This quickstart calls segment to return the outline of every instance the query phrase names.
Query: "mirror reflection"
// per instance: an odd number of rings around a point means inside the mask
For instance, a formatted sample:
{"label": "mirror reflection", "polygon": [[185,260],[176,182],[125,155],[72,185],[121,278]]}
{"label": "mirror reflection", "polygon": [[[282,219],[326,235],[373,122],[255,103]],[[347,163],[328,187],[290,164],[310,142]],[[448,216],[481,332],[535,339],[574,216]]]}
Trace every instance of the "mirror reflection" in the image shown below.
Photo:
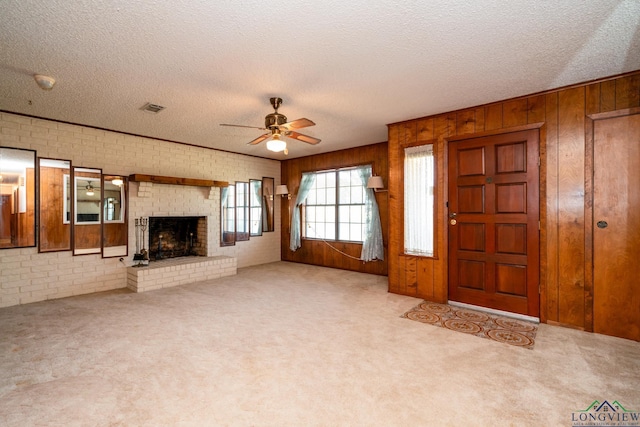
{"label": "mirror reflection", "polygon": [[101,204],[102,200],[101,175],[101,169],[73,168],[74,196],[74,222],[73,226],[74,244],[74,255],[100,253],[102,248],[101,239],[101,213],[102,209]]}
{"label": "mirror reflection", "polygon": [[231,184],[226,187],[221,188],[221,246],[228,246],[235,245],[235,186]]}
{"label": "mirror reflection", "polygon": [[250,196],[249,194],[250,214],[250,232],[251,236],[258,236],[262,235],[262,180],[250,180],[249,187]]}
{"label": "mirror reflection", "polygon": [[127,200],[126,195],[128,183],[128,178],[123,176],[115,175],[103,175],[103,180],[102,185],[103,191],[102,202],[103,234],[103,257],[107,257],[126,256],[128,252],[127,244],[128,240],[126,209]]}
{"label": "mirror reflection", "polygon": [[14,248],[35,246],[35,151],[1,147],[0,152],[0,248]]}
{"label": "mirror reflection", "polygon": [[40,197],[39,222],[39,248],[40,252],[71,250],[71,196],[72,190],[70,185],[71,161],[40,158],[39,163]]}
{"label": "mirror reflection", "polygon": [[116,222],[122,223],[124,219],[124,181],[122,177],[109,176],[105,176],[103,185],[104,189],[103,202],[102,201],[103,209],[103,217],[105,223]]}
{"label": "mirror reflection", "polygon": [[236,241],[246,241],[250,239],[249,224],[249,184],[246,182],[236,182]]}
{"label": "mirror reflection", "polygon": [[263,210],[262,216],[263,232],[270,232],[274,231],[274,178],[268,177],[262,177],[262,212]]}
{"label": "mirror reflection", "polygon": [[76,194],[74,210],[76,220],[75,225],[93,224],[100,224],[100,218],[101,192],[100,178],[97,177],[75,176],[75,194]]}

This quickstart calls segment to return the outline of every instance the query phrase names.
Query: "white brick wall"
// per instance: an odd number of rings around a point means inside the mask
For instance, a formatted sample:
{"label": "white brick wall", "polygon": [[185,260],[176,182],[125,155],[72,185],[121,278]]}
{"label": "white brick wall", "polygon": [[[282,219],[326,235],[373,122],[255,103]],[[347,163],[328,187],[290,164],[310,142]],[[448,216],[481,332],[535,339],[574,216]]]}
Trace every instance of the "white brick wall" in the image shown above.
{"label": "white brick wall", "polygon": [[[278,197],[275,209],[275,231],[228,247],[220,247],[219,207],[220,189],[143,183],[129,183],[129,254],[125,264],[118,261],[119,257],[102,259],[100,255],[72,256],[70,251],[39,254],[36,248],[0,249],[0,307],[126,287],[126,266],[131,265],[135,246],[134,218],[156,216],[188,215],[208,216],[208,256],[228,256],[236,258],[238,268],[280,260],[280,213]],[[128,135],[0,112],[0,146],[37,150],[37,156],[70,160],[74,166],[102,169],[105,174],[129,175],[134,173],[226,181],[231,182],[274,177],[276,185],[280,183],[280,162]]]}

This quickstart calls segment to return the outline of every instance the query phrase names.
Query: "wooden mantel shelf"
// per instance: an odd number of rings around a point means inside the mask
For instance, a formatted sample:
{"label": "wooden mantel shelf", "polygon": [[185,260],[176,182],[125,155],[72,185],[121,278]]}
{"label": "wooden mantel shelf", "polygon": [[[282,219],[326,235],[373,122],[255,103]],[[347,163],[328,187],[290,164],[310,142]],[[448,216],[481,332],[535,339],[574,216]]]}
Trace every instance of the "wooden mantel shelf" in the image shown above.
{"label": "wooden mantel shelf", "polygon": [[225,181],[220,181],[188,178],[172,177],[138,174],[133,174],[129,176],[129,181],[140,182],[148,182],[162,184],[195,186],[208,187],[227,187],[229,184]]}

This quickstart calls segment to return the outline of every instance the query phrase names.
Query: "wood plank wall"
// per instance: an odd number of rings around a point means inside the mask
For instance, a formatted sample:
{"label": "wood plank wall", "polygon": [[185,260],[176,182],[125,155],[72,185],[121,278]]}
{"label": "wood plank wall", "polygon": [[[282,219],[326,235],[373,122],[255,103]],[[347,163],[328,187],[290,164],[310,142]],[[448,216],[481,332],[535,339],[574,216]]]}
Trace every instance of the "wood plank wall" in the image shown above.
{"label": "wood plank wall", "polygon": [[[372,165],[374,175],[381,175],[386,186],[388,169],[387,156],[387,142],[350,149],[288,160],[281,162],[281,183],[287,185],[289,190],[292,194],[292,199],[287,208],[287,199],[283,199],[281,205],[281,256],[283,260],[324,266],[381,275],[387,275],[387,261],[375,261],[364,263],[341,254],[338,250],[356,258],[360,257],[361,244],[331,242],[332,248],[322,241],[303,239],[301,248],[294,252],[289,250],[290,232],[289,234],[290,210],[294,208],[295,196],[298,192],[302,173],[306,172],[341,168],[368,164]],[[376,197],[380,212],[384,243],[388,242],[388,203],[387,198],[388,192],[377,192]],[[387,257],[387,249],[385,245],[385,260]]]}
{"label": "wood plank wall", "polygon": [[[447,301],[447,270],[446,179],[445,156],[448,140],[465,135],[479,135],[514,131],[528,127],[535,127],[540,129],[541,181],[541,321],[584,329],[590,327],[585,311],[585,279],[589,273],[585,271],[586,238],[592,219],[587,218],[585,206],[586,157],[587,115],[640,106],[640,70],[625,75],[528,96],[407,121],[389,125],[389,264],[389,291],[441,302]],[[423,258],[403,255],[403,211],[402,152],[403,146],[419,142],[434,142],[437,152],[437,202],[438,208],[436,226],[436,258]]]}

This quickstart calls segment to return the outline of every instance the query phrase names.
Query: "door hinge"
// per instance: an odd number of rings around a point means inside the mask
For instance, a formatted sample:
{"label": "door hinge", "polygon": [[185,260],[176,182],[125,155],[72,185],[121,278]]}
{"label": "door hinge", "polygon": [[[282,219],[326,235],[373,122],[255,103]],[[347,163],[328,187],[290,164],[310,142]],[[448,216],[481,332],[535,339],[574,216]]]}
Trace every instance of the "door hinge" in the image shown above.
{"label": "door hinge", "polygon": [[540,167],[541,163],[541,159],[542,158],[538,157],[538,167]]}
{"label": "door hinge", "polygon": [[538,229],[540,232],[541,228],[541,223],[542,222],[538,221]]}

